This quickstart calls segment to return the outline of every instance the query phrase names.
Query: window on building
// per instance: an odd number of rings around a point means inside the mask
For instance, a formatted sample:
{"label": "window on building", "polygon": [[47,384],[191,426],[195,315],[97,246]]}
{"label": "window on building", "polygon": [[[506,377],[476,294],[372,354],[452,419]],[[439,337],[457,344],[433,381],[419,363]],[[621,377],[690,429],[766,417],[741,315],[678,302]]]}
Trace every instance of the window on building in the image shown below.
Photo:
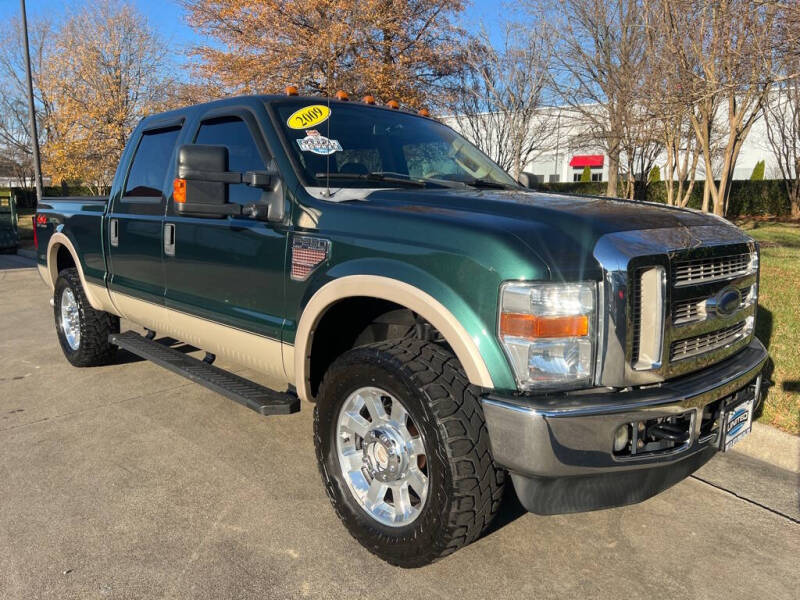
{"label": "window on building", "polygon": [[592,182],[601,182],[603,181],[602,176],[602,172],[593,172],[591,178]]}

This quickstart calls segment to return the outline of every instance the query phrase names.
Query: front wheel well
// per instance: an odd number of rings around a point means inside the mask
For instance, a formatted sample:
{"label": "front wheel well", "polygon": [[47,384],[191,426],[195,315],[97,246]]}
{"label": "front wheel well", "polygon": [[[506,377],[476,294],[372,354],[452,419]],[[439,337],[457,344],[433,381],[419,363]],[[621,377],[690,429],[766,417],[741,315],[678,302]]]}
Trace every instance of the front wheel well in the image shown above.
{"label": "front wheel well", "polygon": [[311,393],[316,396],[324,374],[337,357],[355,347],[382,341],[411,337],[444,344],[444,339],[430,323],[416,313],[401,305],[390,301],[369,297],[351,297],[339,301],[329,307],[319,320],[314,331],[309,355],[310,367],[308,372]]}

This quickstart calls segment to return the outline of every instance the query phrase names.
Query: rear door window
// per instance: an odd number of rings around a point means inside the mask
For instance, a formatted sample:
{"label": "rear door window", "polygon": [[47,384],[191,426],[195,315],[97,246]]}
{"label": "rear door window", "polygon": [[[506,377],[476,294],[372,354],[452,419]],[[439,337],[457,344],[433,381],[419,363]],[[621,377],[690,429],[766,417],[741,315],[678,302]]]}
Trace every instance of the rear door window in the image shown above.
{"label": "rear door window", "polygon": [[160,202],[164,192],[165,178],[170,165],[170,161],[181,127],[170,128],[147,131],[143,133],[127,177],[124,194],[125,200],[146,199],[156,199]]}

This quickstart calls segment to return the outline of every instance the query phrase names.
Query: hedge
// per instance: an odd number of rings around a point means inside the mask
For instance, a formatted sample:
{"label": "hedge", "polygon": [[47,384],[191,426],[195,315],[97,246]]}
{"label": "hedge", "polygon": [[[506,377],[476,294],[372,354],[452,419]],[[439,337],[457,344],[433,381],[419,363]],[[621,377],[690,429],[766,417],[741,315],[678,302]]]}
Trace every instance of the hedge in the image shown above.
{"label": "hedge", "polygon": [[[781,217],[790,215],[790,203],[783,180],[734,180],[731,185],[731,192],[727,217],[750,216],[776,216]],[[583,183],[579,182],[567,182],[563,183],[537,183],[536,190],[592,195],[604,195],[606,190],[606,182]],[[648,184],[643,198],[650,202],[666,203],[666,182],[661,181]],[[704,181],[697,181],[694,187],[687,207],[698,209],[702,208]]]}

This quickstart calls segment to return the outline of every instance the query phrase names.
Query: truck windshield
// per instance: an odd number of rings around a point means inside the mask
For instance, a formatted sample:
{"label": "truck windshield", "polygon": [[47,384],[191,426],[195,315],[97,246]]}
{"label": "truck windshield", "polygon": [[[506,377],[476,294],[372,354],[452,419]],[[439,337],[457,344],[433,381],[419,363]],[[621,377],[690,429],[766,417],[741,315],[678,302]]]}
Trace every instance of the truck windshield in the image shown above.
{"label": "truck windshield", "polygon": [[331,103],[329,107],[325,101],[296,100],[275,103],[278,121],[294,159],[307,185],[345,187],[470,187],[508,189],[519,187],[511,177],[479,150],[451,129],[433,120],[402,112],[381,109],[357,104]]}

